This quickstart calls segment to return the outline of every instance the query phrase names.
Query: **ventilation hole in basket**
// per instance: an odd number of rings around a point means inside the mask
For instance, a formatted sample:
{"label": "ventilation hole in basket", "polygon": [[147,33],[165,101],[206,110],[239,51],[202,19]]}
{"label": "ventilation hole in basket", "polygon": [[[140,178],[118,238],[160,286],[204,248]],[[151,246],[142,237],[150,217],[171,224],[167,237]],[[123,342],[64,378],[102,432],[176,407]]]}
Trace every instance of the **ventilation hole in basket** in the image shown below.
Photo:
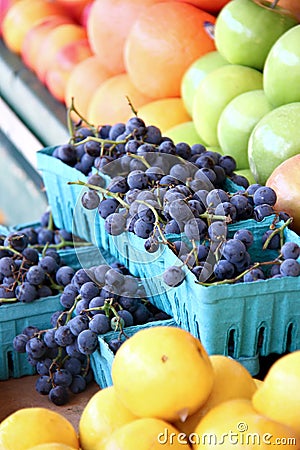
{"label": "ventilation hole in basket", "polygon": [[12,351],[8,351],[7,354],[7,364],[9,375],[12,376],[14,375],[14,367],[13,356]]}
{"label": "ventilation hole in basket", "polygon": [[290,352],[292,351],[293,337],[293,323],[290,323],[287,330],[286,343],[286,352]]}
{"label": "ventilation hole in basket", "polygon": [[265,339],[265,327],[261,327],[258,332],[257,343],[257,351],[260,352],[264,345]]}
{"label": "ventilation hole in basket", "polygon": [[235,329],[231,329],[229,332],[228,336],[227,347],[227,352],[228,356],[234,357],[235,353],[235,337],[236,331]]}

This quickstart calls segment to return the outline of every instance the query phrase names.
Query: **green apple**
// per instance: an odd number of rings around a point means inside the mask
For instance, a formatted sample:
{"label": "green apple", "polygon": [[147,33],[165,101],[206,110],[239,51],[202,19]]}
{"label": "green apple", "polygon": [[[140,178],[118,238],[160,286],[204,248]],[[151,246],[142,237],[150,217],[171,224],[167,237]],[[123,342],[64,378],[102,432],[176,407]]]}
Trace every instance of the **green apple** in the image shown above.
{"label": "green apple", "polygon": [[300,102],[296,102],[277,107],[263,117],[256,125],[249,138],[248,153],[250,168],[256,181],[261,184],[265,184],[268,178],[277,166],[287,159],[299,153],[300,153]]}
{"label": "green apple", "polygon": [[256,183],[256,181],[250,169],[244,169],[242,170],[235,170],[235,174],[243,176],[247,179],[250,185]]}
{"label": "green apple", "polygon": [[255,69],[239,65],[230,64],[221,67],[214,70],[205,77],[196,90],[193,108],[192,118],[198,133],[209,146],[219,146],[217,134],[217,125],[221,114],[223,110],[232,99],[244,92],[258,89],[262,89],[263,79],[262,73]]}
{"label": "green apple", "polygon": [[300,25],[299,25],[289,30],[278,39],[271,49],[267,57],[265,64],[263,76],[263,84],[266,95],[270,102],[276,106],[300,101]]}
{"label": "green apple", "polygon": [[255,126],[263,116],[272,110],[273,108],[262,89],[245,92],[234,98],[224,109],[220,117],[218,124],[218,138],[223,154],[232,156],[236,161],[237,165],[237,169],[244,169],[249,168],[248,155],[248,143],[250,135]]}
{"label": "green apple", "polygon": [[229,64],[229,62],[222,57],[218,51],[211,51],[202,56],[192,63],[183,75],[181,83],[181,96],[185,107],[190,115],[192,115],[193,102],[196,90],[200,83],[206,76],[209,73],[213,70],[224,65]]}
{"label": "green apple", "polygon": [[200,138],[197,132],[193,121],[187,121],[189,122],[184,122],[176,125],[164,132],[164,135],[172,139],[176,145],[178,142],[184,142],[190,145],[197,144],[197,143],[202,144],[206,146],[205,142]]}
{"label": "green apple", "polygon": [[240,64],[258,69],[262,71],[267,56],[272,46],[280,36],[292,27],[299,23],[297,19],[289,12],[277,6],[272,6],[271,1],[257,0],[234,0],[225,5],[218,15],[215,25],[215,44],[217,49],[223,57],[233,64]]}

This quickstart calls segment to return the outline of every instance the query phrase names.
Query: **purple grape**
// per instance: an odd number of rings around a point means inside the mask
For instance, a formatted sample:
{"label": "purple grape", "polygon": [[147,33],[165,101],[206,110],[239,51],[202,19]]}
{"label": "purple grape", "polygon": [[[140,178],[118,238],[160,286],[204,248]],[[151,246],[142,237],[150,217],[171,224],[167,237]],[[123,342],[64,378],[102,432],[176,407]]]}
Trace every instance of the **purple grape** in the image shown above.
{"label": "purple grape", "polygon": [[289,259],[285,259],[280,265],[280,274],[283,276],[289,276],[296,277],[300,275],[300,266],[299,262],[294,259],[290,258]]}
{"label": "purple grape", "polygon": [[77,338],[78,348],[80,352],[86,355],[90,355],[91,354],[97,349],[98,343],[98,338],[97,334],[90,330],[84,330],[79,334]]}
{"label": "purple grape", "polygon": [[49,400],[56,405],[59,406],[66,405],[64,404],[68,403],[69,399],[68,389],[66,387],[62,386],[56,386],[52,388],[49,393]]}
{"label": "purple grape", "polygon": [[281,253],[283,258],[286,259],[298,259],[300,255],[300,248],[298,244],[294,242],[285,242],[281,248]]}

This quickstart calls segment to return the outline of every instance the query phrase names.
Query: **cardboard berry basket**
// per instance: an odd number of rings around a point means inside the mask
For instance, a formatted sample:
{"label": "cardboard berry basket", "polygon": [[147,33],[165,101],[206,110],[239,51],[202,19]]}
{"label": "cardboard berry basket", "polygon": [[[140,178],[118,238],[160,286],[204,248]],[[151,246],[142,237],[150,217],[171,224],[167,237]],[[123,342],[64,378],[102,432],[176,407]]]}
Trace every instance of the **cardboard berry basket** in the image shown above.
{"label": "cardboard berry basket", "polygon": [[[114,339],[119,337],[120,333],[111,331],[103,335],[98,338],[99,343],[99,347],[91,356],[91,365],[94,375],[96,383],[101,387],[99,388],[104,388],[112,385],[111,369],[114,358],[114,354],[109,347],[108,343],[110,339]],[[175,319],[170,319],[166,320],[162,320],[150,322],[142,325],[138,325],[124,328],[124,333],[125,331],[127,337],[130,337],[140,330],[152,327],[159,326],[171,326],[175,327],[178,326],[174,320]]]}
{"label": "cardboard berry basket", "polygon": [[[99,228],[99,222],[94,211],[89,211],[81,206],[81,197],[87,188],[74,184],[70,185],[69,182],[74,182],[78,181],[87,182],[87,178],[83,173],[76,169],[69,166],[56,158],[51,157],[56,147],[53,147],[47,147],[37,152],[37,166],[42,176],[48,200],[52,213],[54,222],[58,228],[63,228],[71,232],[75,235],[95,244],[99,246],[99,239],[97,227]],[[228,192],[235,192],[243,188],[237,185],[227,178],[224,187]],[[104,234],[101,239],[102,248],[107,249],[107,244],[105,238],[106,234]],[[101,174],[107,184],[110,179],[109,175]]]}
{"label": "cardboard berry basket", "polygon": [[[185,267],[186,276],[182,284],[173,288],[166,286],[162,278],[163,272],[172,265],[180,265],[181,261],[177,257],[167,246],[162,245],[156,253],[150,254],[144,250],[144,240],[129,232],[116,236],[106,235],[104,242],[103,235],[104,220],[100,220],[99,243],[107,242],[110,253],[115,256],[134,274],[140,277],[149,292],[156,296],[159,307],[172,316],[178,325],[187,330],[201,340],[209,354],[227,354],[238,360],[255,376],[259,371],[259,357],[276,353],[280,354],[300,348],[300,277],[275,278],[254,282],[244,282],[206,286],[196,283],[196,279],[190,270]],[[239,228],[245,228],[253,232],[254,242],[249,251],[253,261],[272,261],[278,253],[273,250],[262,250],[261,237],[274,221],[275,216],[271,215],[260,222],[251,219],[227,226],[230,238]],[[285,227],[284,234],[285,241],[294,241],[300,245],[300,237]],[[169,239],[175,239],[173,234]]]}
{"label": "cardboard berry basket", "polygon": [[27,375],[31,375],[35,373],[35,368],[29,364],[26,354],[17,353],[13,347],[13,340],[16,335],[22,333],[23,329],[28,326],[35,326],[42,330],[48,328],[51,315],[58,310],[63,310],[59,300],[61,295],[57,295],[43,298],[37,299],[31,303],[23,303],[17,302],[9,304],[4,304],[0,305],[0,380],[6,380],[11,377],[18,378]]}

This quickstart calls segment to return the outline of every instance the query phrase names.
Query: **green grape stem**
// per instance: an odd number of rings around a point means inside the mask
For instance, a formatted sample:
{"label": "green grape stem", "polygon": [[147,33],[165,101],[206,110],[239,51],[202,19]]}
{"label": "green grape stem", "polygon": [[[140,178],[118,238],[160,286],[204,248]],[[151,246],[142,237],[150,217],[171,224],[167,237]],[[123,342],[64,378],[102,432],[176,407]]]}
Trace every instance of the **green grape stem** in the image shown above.
{"label": "green grape stem", "polygon": [[19,256],[23,257],[22,253],[21,253],[14,249],[10,246],[5,246],[1,245],[0,248],[0,250],[6,250],[18,256]]}
{"label": "green grape stem", "polygon": [[0,298],[0,306],[3,303],[12,303],[17,302],[17,298],[15,297],[11,298]]}
{"label": "green grape stem", "polygon": [[104,195],[107,195],[114,198],[115,199],[124,207],[127,209],[129,209],[129,205],[122,199],[118,193],[114,193],[104,188],[94,185],[78,180],[79,181],[68,182],[69,185],[78,185],[87,187],[87,188],[95,190],[100,192]]}
{"label": "green grape stem", "polygon": [[271,240],[275,235],[279,233],[280,235],[280,247],[282,247],[284,240],[283,232],[285,228],[289,226],[291,223],[293,219],[291,218],[289,218],[281,227],[275,228],[265,242],[263,246],[263,250],[266,250]]}

